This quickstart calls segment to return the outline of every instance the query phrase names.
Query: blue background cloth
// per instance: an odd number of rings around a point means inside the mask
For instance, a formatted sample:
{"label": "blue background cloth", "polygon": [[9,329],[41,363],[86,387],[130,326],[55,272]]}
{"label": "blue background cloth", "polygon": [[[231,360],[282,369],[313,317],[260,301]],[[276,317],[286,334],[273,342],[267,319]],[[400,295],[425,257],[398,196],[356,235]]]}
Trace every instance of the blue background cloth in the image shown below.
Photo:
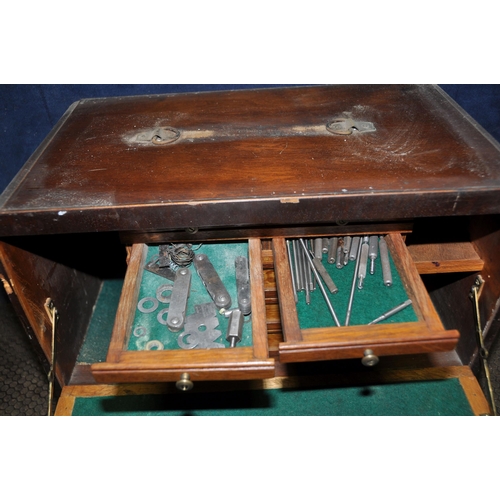
{"label": "blue background cloth", "polygon": [[[163,84],[149,85],[126,84],[116,85],[51,85],[35,84],[33,85],[0,85],[0,192],[2,192],[56,123],[72,103],[84,98],[189,92],[288,86],[289,85],[221,84],[202,85],[198,84],[174,85]],[[500,85],[455,85],[449,84],[440,86],[492,135],[500,142]]]}

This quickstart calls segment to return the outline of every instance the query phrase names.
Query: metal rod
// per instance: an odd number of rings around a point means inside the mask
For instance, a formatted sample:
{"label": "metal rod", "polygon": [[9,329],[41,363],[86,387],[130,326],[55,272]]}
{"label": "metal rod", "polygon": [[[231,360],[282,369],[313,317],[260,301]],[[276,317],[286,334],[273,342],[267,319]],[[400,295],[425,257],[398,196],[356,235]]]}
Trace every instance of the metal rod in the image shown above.
{"label": "metal rod", "polygon": [[293,240],[292,243],[293,248],[294,252],[294,263],[296,279],[297,292],[303,290],[301,275],[299,257],[299,248],[297,240]]}
{"label": "metal rod", "polygon": [[338,243],[338,239],[339,238],[335,237],[329,239],[327,260],[329,264],[331,264],[335,263]]}
{"label": "metal rod", "polygon": [[368,237],[364,237],[363,242],[361,246],[360,262],[358,274],[358,287],[360,290],[363,289],[364,281],[366,277],[367,271],[367,266],[369,247],[368,241]]}
{"label": "metal rod", "polygon": [[328,296],[321,279],[317,271],[314,266],[311,258],[307,251],[307,248],[303,239],[301,237],[299,240],[304,250],[304,253],[309,262],[310,265],[316,277],[319,286],[326,303],[334,321],[337,326],[341,326],[338,319],[334,309]]}
{"label": "metal rod", "polygon": [[385,239],[381,235],[379,242],[379,250],[382,267],[383,277],[383,281],[385,286],[391,286],[393,282],[392,281],[392,274],[390,264],[388,248]]}
{"label": "metal rod", "polygon": [[412,300],[408,300],[386,312],[374,320],[367,324],[371,325],[378,323],[394,315],[407,307],[412,304]]}
{"label": "metal rod", "polygon": [[361,246],[358,241],[356,260],[356,264],[353,277],[350,295],[346,316],[345,326],[348,326],[349,324],[351,314],[354,295],[357,281],[357,277],[359,269],[360,262]]}
{"label": "metal rod", "polygon": [[289,263],[292,281],[292,285],[295,302],[296,304],[298,301],[298,299],[296,286],[296,282],[293,265],[292,256],[291,244],[290,240],[287,240],[287,246]]}

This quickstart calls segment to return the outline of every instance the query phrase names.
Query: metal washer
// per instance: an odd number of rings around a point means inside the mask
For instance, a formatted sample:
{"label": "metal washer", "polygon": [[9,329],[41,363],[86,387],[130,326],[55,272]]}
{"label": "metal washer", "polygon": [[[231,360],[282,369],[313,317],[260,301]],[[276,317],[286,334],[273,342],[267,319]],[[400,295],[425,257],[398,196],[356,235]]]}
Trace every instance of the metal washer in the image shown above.
{"label": "metal washer", "polygon": [[[153,297],[145,297],[139,301],[138,306],[139,311],[146,314],[154,312],[158,307],[159,303],[157,299]],[[144,304],[148,302],[152,302],[153,306],[149,308],[144,307]]]}

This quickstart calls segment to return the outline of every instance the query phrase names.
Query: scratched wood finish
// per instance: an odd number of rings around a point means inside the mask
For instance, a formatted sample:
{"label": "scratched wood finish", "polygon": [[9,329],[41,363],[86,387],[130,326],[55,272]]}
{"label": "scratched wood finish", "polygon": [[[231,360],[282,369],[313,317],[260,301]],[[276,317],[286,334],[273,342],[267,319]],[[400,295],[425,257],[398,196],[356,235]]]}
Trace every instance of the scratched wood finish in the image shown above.
{"label": "scratched wood finish", "polygon": [[166,351],[126,351],[129,340],[148,248],[146,244],[134,244],[130,253],[129,264],[123,287],[107,357],[105,363],[96,363],[91,366],[91,372],[96,382],[101,383],[154,382],[177,381],[184,372],[189,373],[192,380],[251,379],[265,378],[274,375],[274,360],[269,357],[266,320],[266,311],[261,241],[257,238],[249,238],[249,259],[252,305],[252,326],[253,346],[248,348],[238,347],[234,349],[217,349]]}
{"label": "scratched wood finish", "polygon": [[[327,224],[336,220],[381,221],[419,217],[500,213],[500,150],[498,144],[438,87],[426,85],[340,85],[84,100],[74,106],[39,152],[14,181],[0,201],[0,235],[108,231],[135,231],[150,232],[191,227],[252,227],[290,225]],[[346,117],[374,123],[377,131],[344,136],[328,133],[326,125],[336,118]],[[180,132],[180,139],[168,145],[140,144],[131,139],[136,133],[159,126],[172,127]]]}

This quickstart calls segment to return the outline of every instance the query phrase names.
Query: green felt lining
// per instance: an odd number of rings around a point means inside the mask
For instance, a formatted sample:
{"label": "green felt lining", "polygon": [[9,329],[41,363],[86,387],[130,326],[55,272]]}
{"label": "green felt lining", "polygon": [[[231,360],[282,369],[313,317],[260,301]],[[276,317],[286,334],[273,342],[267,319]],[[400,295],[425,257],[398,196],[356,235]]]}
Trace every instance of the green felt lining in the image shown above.
{"label": "green felt lining", "polygon": [[153,395],[83,398],[76,398],[72,414],[78,416],[179,416],[183,415],[206,416],[472,416],[473,412],[458,379],[447,379],[347,388],[283,389],[230,392],[198,393],[182,393],[163,395]]}
{"label": "green felt lining", "polygon": [[[136,308],[128,348],[132,351],[144,350],[147,343],[152,340],[158,340],[163,344],[165,350],[179,350],[178,338],[184,329],[177,333],[171,332],[167,326],[159,323],[157,317],[158,313],[163,309],[168,309],[168,305],[160,302],[158,307],[153,313],[143,313]],[[237,307],[236,279],[234,262],[236,257],[241,256],[248,258],[248,242],[239,242],[237,243],[218,243],[204,244],[194,252],[198,254],[206,254],[212,263],[231,297],[232,303],[231,308]],[[186,316],[195,313],[195,305],[213,302],[211,298],[193,265],[188,267],[191,272],[191,289],[187,307]],[[139,293],[138,302],[146,297],[155,297],[157,288],[161,285],[174,283],[162,277],[148,271],[144,271]],[[253,346],[251,315],[245,318],[242,335],[242,339],[235,348]],[[229,344],[226,340],[226,335],[229,319],[217,312],[220,335],[215,341],[228,348]],[[148,246],[147,263],[159,252],[159,246]],[[146,332],[143,336],[137,337],[132,333],[139,327],[144,327]],[[185,336],[184,343],[188,343],[189,339]],[[146,304],[147,308],[152,304]]]}
{"label": "green felt lining", "polygon": [[89,364],[105,361],[111,339],[114,323],[123,285],[123,280],[118,279],[116,280],[107,280],[103,281],[82,347],[78,355],[77,363]]}
{"label": "green felt lining", "polygon": [[[366,325],[389,310],[406,301],[408,297],[404,287],[391,256],[389,254],[393,281],[393,285],[388,287],[383,284],[380,258],[376,258],[374,275],[367,274],[363,289],[359,290],[356,285],[349,326]],[[335,264],[329,264],[324,254],[322,262],[339,290],[335,295],[325,288],[341,326],[345,325],[347,310],[355,268],[355,262],[351,261],[343,268],[337,269]],[[311,304],[307,305],[305,301],[305,292],[299,292],[297,308],[300,329],[333,327],[335,324],[319,287],[311,293]],[[418,319],[411,305],[395,315],[381,322],[381,324],[408,322],[416,322]]]}

